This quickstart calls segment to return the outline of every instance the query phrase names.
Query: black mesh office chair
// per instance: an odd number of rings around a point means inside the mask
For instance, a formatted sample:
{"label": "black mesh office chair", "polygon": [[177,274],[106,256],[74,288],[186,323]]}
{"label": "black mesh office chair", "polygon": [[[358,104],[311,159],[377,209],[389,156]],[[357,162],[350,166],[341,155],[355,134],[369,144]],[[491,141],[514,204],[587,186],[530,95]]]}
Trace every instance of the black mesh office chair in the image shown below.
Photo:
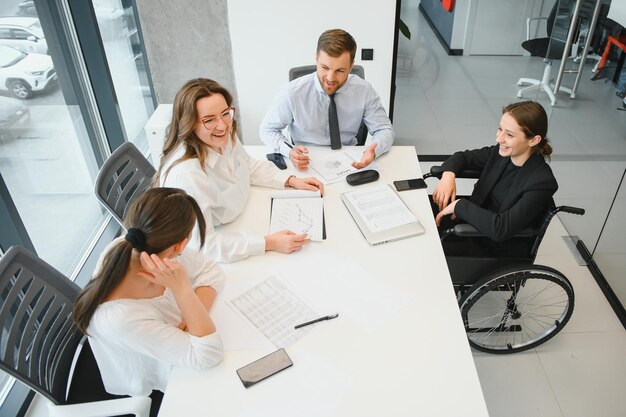
{"label": "black mesh office chair", "polygon": [[22,247],[15,246],[10,248],[0,260],[0,368],[46,398],[49,406],[49,416],[115,416],[132,414],[142,417],[149,417],[151,401],[149,397],[135,397],[117,398],[105,392],[96,362],[86,341],[79,354],[72,374],[73,360],[83,337],[72,320],[72,305],[79,291],[79,287],[55,269]]}
{"label": "black mesh office chair", "polygon": [[99,172],[95,184],[95,192],[97,197],[104,206],[122,226],[124,216],[129,205],[136,197],[151,186],[151,182],[156,171],[152,165],[131,142],[126,142],[115,150],[105,162]]}
{"label": "black mesh office chair", "polygon": [[[291,68],[289,71],[289,82],[295,79],[314,72],[316,71],[316,65],[308,65]],[[362,122],[356,135],[357,142],[357,146],[363,146],[367,138],[368,131],[366,125]],[[362,79],[366,79],[365,78],[364,68],[360,65],[353,65],[351,72],[351,74],[356,75]]]}
{"label": "black mesh office chair", "polygon": [[[490,353],[514,353],[533,348],[545,342],[560,332],[569,320],[574,308],[574,294],[572,285],[562,273],[552,268],[534,263],[541,242],[552,218],[559,212],[583,215],[585,210],[579,208],[564,206],[557,207],[553,205],[546,213],[540,224],[522,230],[513,238],[522,243],[521,247],[531,247],[527,252],[514,256],[498,256],[485,253],[463,256],[445,255],[454,288],[458,295],[461,314],[470,345],[479,350]],[[479,231],[469,224],[458,224],[442,233],[441,239],[445,249],[447,239],[486,239]],[[423,178],[435,177],[440,179],[443,172],[440,166],[435,166]],[[478,178],[481,172],[468,170],[459,174],[457,178]]]}
{"label": "black mesh office chair", "polygon": [[[527,40],[523,42],[521,46],[533,56],[543,57],[545,65],[541,80],[528,78],[520,78],[517,83],[518,87],[527,84],[531,85],[518,90],[517,97],[522,98],[525,93],[538,89],[546,92],[550,99],[552,107],[556,104],[556,99],[550,79],[553,59],[562,59],[568,33],[568,29],[563,29],[563,25],[554,26],[557,19],[564,21],[564,25],[569,27],[575,1],[573,0],[556,0],[548,17],[539,17],[527,19]],[[530,39],[530,21],[546,20],[546,28],[547,36],[545,37]],[[572,90],[565,87],[560,87],[559,89],[572,95]],[[573,51],[572,57],[575,57],[575,51]]]}

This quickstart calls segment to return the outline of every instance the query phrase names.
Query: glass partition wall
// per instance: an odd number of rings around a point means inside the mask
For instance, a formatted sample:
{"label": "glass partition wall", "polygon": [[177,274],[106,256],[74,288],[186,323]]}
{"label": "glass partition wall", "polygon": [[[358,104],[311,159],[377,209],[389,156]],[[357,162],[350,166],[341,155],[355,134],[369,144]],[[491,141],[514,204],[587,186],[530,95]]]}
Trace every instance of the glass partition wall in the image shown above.
{"label": "glass partition wall", "polygon": [[[590,262],[596,264],[622,305],[626,305],[625,249],[624,192],[623,178],[626,167],[626,111],[621,111],[623,101],[616,96],[612,80],[616,64],[608,62],[608,78],[592,81],[593,69],[598,60],[591,58],[584,64],[575,98],[570,98],[570,93],[561,91],[556,94],[554,106],[546,92],[536,88],[527,90],[518,98],[519,84],[521,78],[542,80],[547,66],[552,60],[547,81],[553,83],[559,70],[563,50],[576,0],[526,0],[515,4],[532,17],[543,17],[532,21],[527,34],[526,16],[522,16],[502,30],[502,36],[517,35],[520,47],[506,54],[472,54],[472,50],[485,50],[493,45],[477,45],[479,38],[475,33],[469,48],[466,42],[463,56],[449,55],[435,32],[437,15],[425,17],[429,10],[420,11],[419,7],[430,0],[418,2],[402,1],[401,18],[410,30],[411,38],[399,35],[394,110],[394,123],[397,144],[415,146],[424,171],[455,151],[493,145],[503,105],[522,100],[536,100],[544,106],[550,119],[548,135],[553,147],[551,167],[559,183],[559,189],[554,197],[557,205],[569,205],[585,208],[585,216],[559,215],[560,220],[573,240],[572,247],[580,239],[592,257]],[[607,36],[606,21],[591,34],[585,32],[595,0],[586,0],[580,17],[581,23],[565,66],[565,70],[576,70],[586,36],[593,36],[592,45],[598,45],[589,52],[603,54],[597,48]],[[546,60],[539,56],[532,56],[520,45],[527,39],[546,38],[552,50],[561,47],[557,56]],[[481,5],[497,6],[498,1],[485,0],[469,12],[469,21],[497,25],[501,16],[491,16],[480,9]],[[577,74],[565,72],[560,86],[572,88]],[[547,35],[546,22],[554,9],[552,39]],[[473,31],[466,29],[466,40]],[[492,36],[491,44],[499,42]]]}

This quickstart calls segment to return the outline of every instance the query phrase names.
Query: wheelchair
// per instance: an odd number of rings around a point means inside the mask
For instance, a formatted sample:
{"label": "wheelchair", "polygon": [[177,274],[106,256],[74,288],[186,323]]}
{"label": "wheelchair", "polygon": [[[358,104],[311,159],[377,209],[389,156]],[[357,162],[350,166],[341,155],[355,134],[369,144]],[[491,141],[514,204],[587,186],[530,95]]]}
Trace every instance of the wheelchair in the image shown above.
{"label": "wheelchair", "polygon": [[[541,242],[552,218],[559,212],[584,215],[584,209],[566,206],[555,207],[553,203],[539,226],[526,228],[512,238],[524,239],[532,244],[530,251],[519,257],[482,255],[478,256],[445,256],[459,304],[460,312],[470,345],[480,351],[497,354],[506,354],[519,352],[533,348],[551,339],[567,324],[573,312],[575,299],[572,285],[564,275],[556,269],[534,263]],[[459,238],[486,238],[470,224],[457,224],[441,233],[442,243],[453,235]],[[423,178],[435,177],[441,179],[444,170],[435,165]],[[481,172],[468,170],[459,174],[457,178],[478,178]]]}

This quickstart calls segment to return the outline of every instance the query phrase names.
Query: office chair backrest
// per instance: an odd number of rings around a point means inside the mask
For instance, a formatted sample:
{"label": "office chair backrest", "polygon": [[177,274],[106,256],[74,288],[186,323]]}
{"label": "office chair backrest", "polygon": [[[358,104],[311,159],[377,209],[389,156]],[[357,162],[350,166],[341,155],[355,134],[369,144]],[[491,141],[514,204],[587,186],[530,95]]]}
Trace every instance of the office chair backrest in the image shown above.
{"label": "office chair backrest", "polygon": [[115,150],[103,165],[97,177],[95,184],[95,193],[100,201],[120,224],[123,225],[123,219],[129,205],[137,196],[150,187],[152,179],[157,172],[151,164],[132,143],[126,142]]}
{"label": "office chair backrest", "polygon": [[[316,71],[316,65],[308,65],[291,68],[289,71],[289,81],[299,78],[305,75],[310,74]],[[363,146],[367,138],[368,131],[366,125],[362,122],[356,135],[357,142],[357,146]],[[353,65],[352,67],[351,74],[355,74],[362,79],[365,79],[364,67],[360,65]]]}
{"label": "office chair backrest", "polygon": [[22,247],[15,246],[10,248],[0,260],[0,369],[15,377],[57,405],[66,403],[65,397],[73,358],[82,336],[72,320],[72,305],[79,291],[79,287],[54,268]]}
{"label": "office chair backrest", "polygon": [[[314,72],[316,71],[316,65],[306,65],[304,66],[294,67],[289,70],[289,82],[295,79]],[[351,73],[356,75],[365,80],[364,68],[360,65],[353,65]]]}

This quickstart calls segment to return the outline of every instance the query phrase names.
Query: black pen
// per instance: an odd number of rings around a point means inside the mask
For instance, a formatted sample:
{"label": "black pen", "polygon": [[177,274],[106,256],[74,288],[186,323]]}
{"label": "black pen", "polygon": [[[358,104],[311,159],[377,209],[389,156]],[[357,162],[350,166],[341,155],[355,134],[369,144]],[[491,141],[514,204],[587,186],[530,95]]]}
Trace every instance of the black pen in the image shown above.
{"label": "black pen", "polygon": [[317,323],[322,321],[329,320],[333,319],[338,317],[338,313],[335,314],[322,317],[303,323],[294,326],[294,329],[298,329],[302,327]]}
{"label": "black pen", "polygon": [[[288,142],[284,142],[290,149],[294,149],[294,145],[292,145],[292,144]],[[305,153],[308,154],[308,150],[304,152],[301,153]]]}

